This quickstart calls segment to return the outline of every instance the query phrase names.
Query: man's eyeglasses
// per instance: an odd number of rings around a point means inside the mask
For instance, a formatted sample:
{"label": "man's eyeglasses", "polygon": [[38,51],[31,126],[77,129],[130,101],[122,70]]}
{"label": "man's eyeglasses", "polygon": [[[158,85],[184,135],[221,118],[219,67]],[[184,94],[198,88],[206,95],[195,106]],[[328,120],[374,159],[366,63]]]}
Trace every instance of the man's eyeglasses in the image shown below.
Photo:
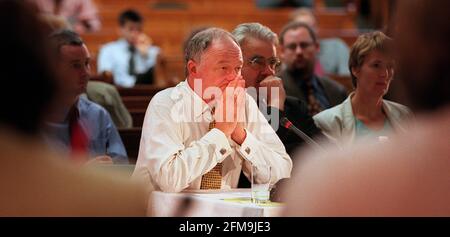
{"label": "man's eyeglasses", "polygon": [[311,47],[313,44],[314,46],[314,42],[302,42],[298,43],[294,43],[288,44],[284,47],[293,51],[297,49],[297,47],[299,47],[303,50],[304,50]]}
{"label": "man's eyeglasses", "polygon": [[281,63],[280,59],[274,57],[266,59],[263,57],[256,56],[256,57],[251,58],[248,62],[251,67],[256,70],[260,70],[260,71],[264,70],[267,66],[268,65],[270,69],[276,72],[278,72],[280,68],[281,64]]}

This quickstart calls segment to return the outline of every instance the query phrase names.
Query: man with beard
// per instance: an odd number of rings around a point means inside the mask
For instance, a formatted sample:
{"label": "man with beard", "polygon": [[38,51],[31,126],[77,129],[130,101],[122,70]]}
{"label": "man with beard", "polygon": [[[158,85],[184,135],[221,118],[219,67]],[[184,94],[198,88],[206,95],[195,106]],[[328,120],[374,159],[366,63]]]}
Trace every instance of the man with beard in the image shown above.
{"label": "man with beard", "polygon": [[319,45],[314,31],[307,24],[296,22],[292,22],[284,26],[280,34],[281,58],[286,67],[278,74],[283,80],[287,95],[296,97],[308,103],[308,113],[312,116],[324,110],[339,104],[346,99],[347,95],[345,88],[337,83],[329,79],[319,77],[314,74],[314,67],[317,53],[319,52]]}

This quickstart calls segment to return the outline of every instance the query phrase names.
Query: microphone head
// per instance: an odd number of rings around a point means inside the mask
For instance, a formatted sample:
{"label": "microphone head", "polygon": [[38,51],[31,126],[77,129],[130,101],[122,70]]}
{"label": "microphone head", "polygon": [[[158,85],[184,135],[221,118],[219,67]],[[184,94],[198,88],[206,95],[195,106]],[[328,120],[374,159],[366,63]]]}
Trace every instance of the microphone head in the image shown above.
{"label": "microphone head", "polygon": [[282,117],[280,120],[282,126],[289,129],[292,125],[293,125],[291,121],[289,121],[286,117]]}

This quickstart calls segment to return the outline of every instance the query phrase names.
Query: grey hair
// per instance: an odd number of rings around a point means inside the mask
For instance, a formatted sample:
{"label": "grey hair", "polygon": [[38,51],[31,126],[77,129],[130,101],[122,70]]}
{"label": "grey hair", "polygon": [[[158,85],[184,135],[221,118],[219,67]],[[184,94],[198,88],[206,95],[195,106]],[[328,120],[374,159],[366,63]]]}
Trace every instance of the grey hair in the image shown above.
{"label": "grey hair", "polygon": [[259,23],[244,23],[239,25],[234,29],[232,33],[241,46],[247,37],[251,37],[262,40],[268,42],[269,42],[275,45],[278,45],[278,38],[277,34],[272,31],[267,27]]}
{"label": "grey hair", "polygon": [[185,72],[187,77],[188,71],[187,65],[190,60],[194,60],[199,61],[201,56],[210,46],[214,40],[227,38],[227,37],[234,41],[238,45],[240,44],[236,40],[232,34],[223,29],[219,28],[212,27],[201,31],[192,36],[188,41],[185,50],[184,61],[185,59]]}

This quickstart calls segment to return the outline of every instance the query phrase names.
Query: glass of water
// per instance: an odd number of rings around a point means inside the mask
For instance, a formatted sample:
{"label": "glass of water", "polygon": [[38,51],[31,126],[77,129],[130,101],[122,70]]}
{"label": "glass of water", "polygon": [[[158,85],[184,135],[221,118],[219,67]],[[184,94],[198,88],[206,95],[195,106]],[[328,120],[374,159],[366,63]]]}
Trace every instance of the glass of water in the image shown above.
{"label": "glass of water", "polygon": [[262,164],[263,165],[252,166],[251,181],[251,193],[252,203],[265,203],[270,202],[270,189],[271,171],[271,167],[270,165]]}

